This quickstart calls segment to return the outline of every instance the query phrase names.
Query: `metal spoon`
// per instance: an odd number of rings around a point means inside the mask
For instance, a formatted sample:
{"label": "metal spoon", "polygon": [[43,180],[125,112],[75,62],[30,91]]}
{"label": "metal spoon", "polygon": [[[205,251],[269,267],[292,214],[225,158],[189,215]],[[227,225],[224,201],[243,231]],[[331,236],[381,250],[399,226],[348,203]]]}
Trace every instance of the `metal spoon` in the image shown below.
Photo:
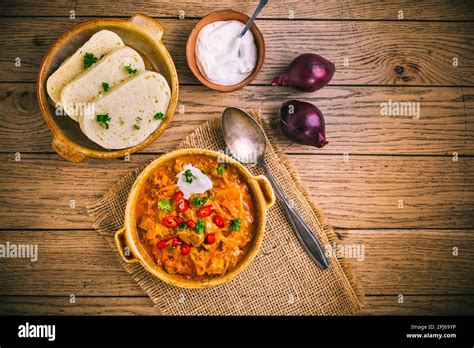
{"label": "metal spoon", "polygon": [[239,38],[242,38],[251,26],[258,15],[261,11],[267,4],[269,0],[260,0],[259,4],[258,5],[253,14],[242,31],[239,36]]}
{"label": "metal spoon", "polygon": [[228,107],[223,111],[221,123],[225,142],[232,155],[238,160],[243,163],[256,163],[262,168],[272,185],[287,214],[289,220],[294,230],[299,241],[310,257],[320,268],[324,269],[328,268],[329,264],[324,252],[320,243],[298,212],[296,212],[290,204],[269,170],[265,162],[264,157],[267,139],[263,130],[257,122],[246,112],[238,108],[232,107]]}

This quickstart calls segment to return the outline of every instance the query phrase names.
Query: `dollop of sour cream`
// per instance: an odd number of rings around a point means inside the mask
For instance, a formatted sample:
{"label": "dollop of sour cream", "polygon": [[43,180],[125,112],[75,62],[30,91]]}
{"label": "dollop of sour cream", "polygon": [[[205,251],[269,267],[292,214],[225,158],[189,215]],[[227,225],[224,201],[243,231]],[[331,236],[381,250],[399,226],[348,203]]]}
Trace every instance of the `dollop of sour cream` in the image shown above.
{"label": "dollop of sour cream", "polygon": [[249,29],[242,38],[238,37],[245,26],[242,22],[235,20],[219,21],[211,23],[203,27],[198,35],[195,50],[197,64],[200,71],[206,79],[214,83],[224,86],[229,86],[237,84],[243,81],[252,73],[255,68],[257,59],[257,49],[253,34]]}
{"label": "dollop of sour cream", "polygon": [[213,188],[213,184],[211,179],[207,176],[199,169],[190,164],[184,166],[182,171],[177,174],[178,181],[177,184],[179,188],[183,193],[184,198],[187,199],[193,194],[199,194],[204,193],[209,190]]}

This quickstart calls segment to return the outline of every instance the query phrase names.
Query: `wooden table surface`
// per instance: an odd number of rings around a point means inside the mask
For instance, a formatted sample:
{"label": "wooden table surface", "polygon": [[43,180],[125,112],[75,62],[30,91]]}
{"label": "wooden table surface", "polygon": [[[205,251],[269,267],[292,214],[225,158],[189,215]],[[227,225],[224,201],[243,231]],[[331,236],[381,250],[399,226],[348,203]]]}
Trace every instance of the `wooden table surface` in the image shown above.
{"label": "wooden table surface", "polygon": [[[349,260],[367,295],[364,314],[474,314],[474,112],[474,7],[470,1],[446,0],[402,1],[349,0],[339,1],[271,1],[257,22],[266,39],[267,55],[263,69],[252,85],[236,92],[222,94],[207,89],[194,78],[185,62],[185,45],[187,37],[197,20],[211,11],[230,8],[251,14],[257,2],[186,1],[158,2],[147,0],[113,2],[93,0],[9,0],[0,2],[0,157],[0,244],[38,244],[39,256],[37,263],[22,259],[0,259],[0,314],[157,314],[150,300],[121,267],[116,257],[92,226],[84,208],[124,174],[148,160],[174,148],[177,142],[206,120],[218,118],[225,106],[259,108],[273,126],[273,131],[316,200],[334,226],[342,244],[362,244],[365,251],[365,261]],[[158,19],[166,29],[163,39],[175,62],[180,80],[179,104],[183,113],[176,113],[169,128],[151,146],[131,156],[131,161],[87,159],[81,164],[67,163],[51,149],[52,136],[38,108],[35,86],[40,61],[53,41],[73,25],[97,17],[129,17],[138,11]],[[319,107],[325,115],[329,145],[322,149],[298,145],[285,140],[276,124],[278,106],[289,98],[310,101]],[[296,55],[307,52],[317,53],[336,63],[337,72],[329,85],[318,92],[306,94],[287,88],[271,87],[270,82]],[[381,102],[420,102],[421,116],[381,116]]]}

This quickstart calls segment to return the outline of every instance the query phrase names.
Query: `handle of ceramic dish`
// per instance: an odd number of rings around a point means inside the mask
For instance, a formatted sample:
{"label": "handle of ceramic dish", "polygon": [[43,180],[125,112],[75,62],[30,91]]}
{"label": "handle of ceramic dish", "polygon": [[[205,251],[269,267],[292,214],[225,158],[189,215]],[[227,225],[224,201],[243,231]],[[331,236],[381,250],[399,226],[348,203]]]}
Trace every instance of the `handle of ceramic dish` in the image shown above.
{"label": "handle of ceramic dish", "polygon": [[53,139],[52,146],[53,148],[56,152],[58,154],[65,159],[70,162],[77,163],[81,162],[86,156],[86,154],[77,150],[70,145],[63,142],[60,138],[56,137]]}
{"label": "handle of ceramic dish", "polygon": [[130,22],[131,22],[141,27],[147,31],[154,36],[157,40],[161,40],[161,38],[164,32],[164,28],[161,24],[150,17],[139,13],[134,15],[130,18]]}
{"label": "handle of ceramic dish", "polygon": [[122,228],[115,233],[115,241],[117,248],[118,252],[125,262],[129,263],[133,263],[138,261],[132,254],[128,245],[126,241],[125,234],[125,228]]}
{"label": "handle of ceramic dish", "polygon": [[260,175],[255,177],[256,180],[263,194],[267,208],[268,208],[272,207],[275,203],[275,195],[272,187],[270,183],[266,177],[262,175]]}

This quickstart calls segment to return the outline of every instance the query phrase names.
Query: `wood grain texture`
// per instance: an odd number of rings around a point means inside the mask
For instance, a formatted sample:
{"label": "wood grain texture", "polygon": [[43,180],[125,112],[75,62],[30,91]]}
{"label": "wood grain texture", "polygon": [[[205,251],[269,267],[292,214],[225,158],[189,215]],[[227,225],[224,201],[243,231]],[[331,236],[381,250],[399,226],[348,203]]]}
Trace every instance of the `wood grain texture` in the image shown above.
{"label": "wood grain texture", "polygon": [[404,303],[398,303],[398,296],[372,296],[366,297],[366,305],[358,315],[388,315],[392,316],[399,315],[458,315],[461,313],[464,315],[470,315],[474,314],[474,296],[467,295],[459,296],[404,296]]}
{"label": "wood grain texture", "polygon": [[[354,228],[471,228],[474,220],[472,209],[474,202],[474,161],[470,158],[460,158],[454,163],[450,157],[434,157],[352,156],[345,162],[342,156],[291,155],[290,159],[316,201],[329,218],[329,222],[337,227]],[[91,222],[85,212],[85,206],[99,197],[122,176],[143,163],[157,157],[153,155],[132,155],[129,162],[122,160],[100,160],[88,159],[80,165],[69,163],[55,155],[24,155],[16,162],[13,154],[0,156],[3,162],[0,180],[0,225],[4,228],[56,228],[60,229],[81,228],[91,228]],[[75,209],[70,208],[70,200],[75,201]],[[399,208],[400,200],[404,201],[403,208]]]}
{"label": "wood grain texture", "polygon": [[[286,21],[258,20],[258,25],[265,37],[267,55],[263,68],[253,83],[269,85],[273,77],[283,72],[293,58],[302,53],[313,52],[321,55],[335,63],[337,70],[330,84],[358,85],[363,84],[402,85],[474,85],[474,34],[472,23],[462,22],[371,22],[357,21],[353,22],[339,21]],[[86,20],[82,18],[73,21],[66,18],[3,18],[0,22],[0,32],[7,38],[0,53],[0,63],[4,67],[0,72],[0,81],[35,81],[40,63],[48,48],[58,37],[75,24]],[[192,19],[186,20],[159,19],[165,29],[163,40],[175,62],[180,82],[197,84],[198,80],[192,74],[187,66],[185,55],[186,39],[197,20]],[[21,67],[15,67],[15,57],[21,58]],[[460,66],[454,68],[452,63],[455,56],[458,60]],[[344,66],[344,61],[347,57],[348,66]]]}
{"label": "wood grain texture", "polygon": [[[153,307],[152,301],[147,297],[85,297],[77,296],[74,303],[69,302],[70,298],[66,296],[45,297],[33,296],[0,296],[0,315],[10,315],[14,313],[21,315],[122,315],[160,315],[159,310]],[[398,296],[368,296],[364,307],[358,315],[412,315],[416,313],[420,315],[455,315],[461,313],[468,315],[474,314],[474,295],[463,296],[455,295],[453,296],[406,296],[403,303],[398,303]]]}
{"label": "wood grain texture", "polygon": [[[0,28],[2,47],[0,54],[0,226],[0,242],[39,244],[40,259],[35,263],[19,259],[0,259],[0,314],[43,314],[154,315],[159,314],[150,301],[123,269],[105,241],[93,230],[85,209],[86,204],[99,196],[121,176],[160,153],[174,148],[177,143],[204,121],[218,117],[225,106],[259,108],[314,197],[334,225],[341,244],[364,246],[365,261],[349,260],[355,274],[369,295],[361,315],[423,315],[474,314],[474,235],[472,231],[474,224],[474,161],[474,93],[474,8],[469,0],[394,0],[389,3],[372,0],[319,1],[307,0],[272,0],[256,22],[266,38],[267,58],[263,68],[253,85],[234,93],[216,93],[199,85],[188,69],[185,59],[185,44],[189,33],[199,18],[212,11],[230,8],[251,14],[258,0],[236,2],[212,0],[204,2],[184,0],[166,1],[124,0],[119,3],[87,0],[6,0],[0,2]],[[156,17],[165,27],[164,41],[175,61],[181,84],[180,103],[186,112],[176,114],[171,125],[159,140],[127,162],[120,160],[87,160],[80,165],[70,164],[51,153],[51,134],[38,110],[34,86],[40,61],[51,43],[73,25],[98,16],[127,18],[138,11]],[[329,145],[322,150],[289,143],[277,128],[276,117],[279,104],[290,99],[307,100],[317,105],[325,115]],[[338,69],[330,86],[311,94],[299,93],[289,88],[271,88],[268,83],[297,55],[304,52],[316,52],[335,62]],[[380,104],[389,101],[420,102],[422,117],[380,117]],[[76,304],[69,303],[70,293],[76,294]],[[452,161],[453,151],[461,156],[457,162]],[[16,151],[21,153],[21,162],[14,161]],[[76,20],[68,19],[71,10],[75,10]],[[15,57],[21,58],[21,67],[15,67]],[[398,303],[398,294],[404,294],[404,304]],[[459,256],[453,256],[453,247],[459,247]],[[458,58],[459,66],[453,68],[452,59]],[[349,161],[343,161],[343,153],[349,153]],[[404,20],[398,20],[399,11],[403,11]],[[178,20],[181,10],[187,19]],[[71,210],[71,199],[77,207]],[[404,208],[397,208],[401,199]]]}
{"label": "wood grain texture", "polygon": [[[353,231],[337,230],[340,240],[337,245],[348,247],[363,246],[363,259],[352,257],[348,259],[367,295],[380,294],[389,294],[396,300],[399,294],[409,297],[413,295],[474,294],[474,235],[472,230],[466,231],[449,230],[445,232],[426,230],[400,231],[373,230]],[[0,287],[0,296],[25,295],[84,296],[140,296],[144,294],[135,282],[121,267],[116,254],[96,231],[0,231],[0,243],[23,244],[38,244],[38,261],[32,262],[28,259],[0,259],[0,269],[3,278]],[[459,256],[453,256],[453,247],[458,247]]]}
{"label": "wood grain texture", "polygon": [[[141,152],[161,152],[173,150],[177,143],[198,126],[207,120],[219,117],[226,106],[238,106],[245,109],[261,109],[261,115],[271,124],[272,134],[277,137],[280,145],[289,153],[326,154],[326,153],[373,154],[438,154],[452,155],[454,151],[461,155],[474,155],[474,89],[417,87],[404,88],[382,87],[326,87],[316,95],[292,93],[284,89],[259,86],[252,86],[233,93],[220,93],[211,91],[202,86],[181,86],[178,104],[183,113],[177,111],[170,126],[160,138]],[[0,152],[52,152],[51,144],[52,134],[46,125],[39,110],[34,84],[0,83]],[[292,143],[282,134],[278,122],[278,111],[282,101],[296,99],[311,102],[318,106],[325,116],[327,137],[330,143],[322,149]],[[389,102],[420,102],[420,118],[409,116],[381,116],[381,104]]]}
{"label": "wood grain texture", "polygon": [[[468,1],[458,0],[451,1],[435,0],[410,1],[404,0],[396,0],[389,3],[371,0],[353,0],[341,1],[331,0],[317,3],[313,0],[272,0],[261,14],[261,18],[273,18],[288,19],[291,14],[297,19],[326,19],[330,18],[339,19],[381,19],[398,20],[398,11],[403,11],[404,19],[429,20],[474,20],[474,12]],[[77,16],[129,16],[131,11],[142,12],[152,16],[177,18],[182,10],[187,17],[202,17],[213,11],[228,9],[244,12],[250,15],[259,1],[254,0],[248,1],[192,1],[188,0],[166,1],[125,0],[121,2],[120,6],[112,6],[107,2],[88,0],[57,0],[45,2],[40,0],[4,0],[0,5],[0,13],[6,16],[68,16],[70,10],[75,10]]]}

